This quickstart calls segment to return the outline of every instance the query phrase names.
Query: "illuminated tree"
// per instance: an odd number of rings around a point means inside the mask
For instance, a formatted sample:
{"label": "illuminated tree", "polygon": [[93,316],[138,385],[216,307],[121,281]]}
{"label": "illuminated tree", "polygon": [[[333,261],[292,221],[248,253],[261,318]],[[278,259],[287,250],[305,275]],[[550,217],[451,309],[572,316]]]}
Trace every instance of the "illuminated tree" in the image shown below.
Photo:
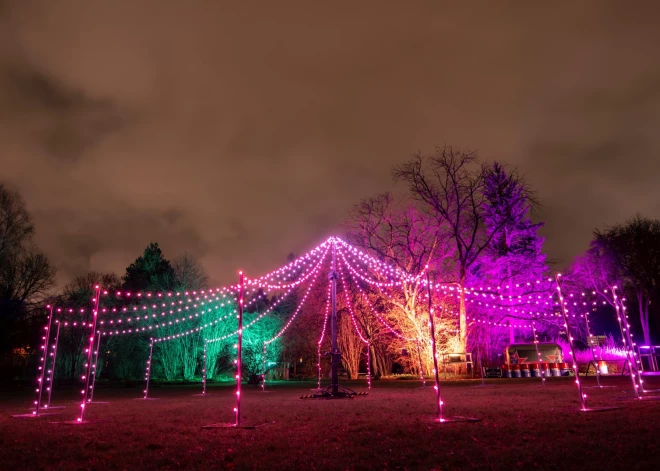
{"label": "illuminated tree", "polygon": [[634,292],[637,303],[639,318],[643,333],[645,345],[651,345],[651,332],[649,315],[651,302],[656,297],[660,283],[660,221],[650,219],[638,215],[623,224],[619,224],[609,227],[604,231],[596,231],[593,246],[598,248],[602,253],[612,261],[611,265],[614,269],[615,278],[621,278],[625,283],[626,287]]}
{"label": "illuminated tree", "polygon": [[169,260],[165,259],[162,252],[157,243],[151,243],[145,250],[142,256],[139,257],[126,269],[126,273],[123,278],[123,288],[128,291],[166,291],[175,289],[177,284],[177,279],[176,274]]}
{"label": "illuminated tree", "polygon": [[[459,312],[459,333],[460,347],[464,352],[467,347],[467,318],[465,294],[464,289],[473,268],[505,227],[514,225],[514,215],[503,212],[488,221],[493,225],[486,226],[485,214],[489,202],[486,196],[486,179],[489,173],[488,168],[479,164],[475,153],[454,148],[450,146],[437,147],[433,154],[426,156],[418,153],[407,163],[395,168],[394,173],[395,178],[408,184],[412,198],[422,204],[435,219],[437,227],[441,228],[450,239],[454,247],[452,254],[454,266],[449,281],[455,282],[458,288]],[[508,203],[512,208],[519,204],[518,199],[531,201],[531,195],[524,191],[515,196]],[[515,179],[515,175],[509,177]]]}
{"label": "illuminated tree", "polygon": [[[380,332],[372,338],[376,351],[383,355],[383,349],[378,347],[381,342],[387,344],[387,353],[401,359],[401,350],[417,351],[417,341],[429,345],[430,339],[427,304],[423,296],[425,278],[421,276],[429,266],[440,270],[451,249],[437,219],[419,209],[404,197],[397,197],[386,193],[372,198],[363,199],[353,210],[350,220],[346,223],[349,241],[382,262],[399,269],[409,277],[397,288],[365,287],[361,290],[369,299],[357,295],[359,282],[348,280],[350,291],[354,293],[353,303],[360,303],[361,322],[372,334]],[[378,311],[396,331],[409,340],[392,337],[392,333],[374,329],[374,315],[371,311],[372,307]],[[372,275],[376,280],[387,282],[386,276],[376,270]],[[376,354],[376,364],[384,363]],[[373,318],[367,323],[366,318]]]}

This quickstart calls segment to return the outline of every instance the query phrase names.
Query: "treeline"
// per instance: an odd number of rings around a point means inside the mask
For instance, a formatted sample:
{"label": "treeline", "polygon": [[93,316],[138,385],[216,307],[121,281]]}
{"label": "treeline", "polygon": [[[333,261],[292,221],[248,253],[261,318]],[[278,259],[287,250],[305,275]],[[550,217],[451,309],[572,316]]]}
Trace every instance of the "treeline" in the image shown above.
{"label": "treeline", "polygon": [[[482,163],[475,153],[445,145],[428,154],[417,154],[393,170],[394,181],[405,191],[384,193],[359,201],[345,221],[342,232],[349,242],[384,264],[409,275],[404,283],[387,289],[345,276],[338,295],[341,359],[350,378],[365,370],[366,346],[355,330],[368,340],[373,373],[378,377],[397,371],[418,373],[432,370],[431,342],[428,327],[428,284],[453,286],[452,296],[435,290],[431,294],[440,352],[476,352],[486,363],[496,363],[504,345],[513,341],[531,341],[531,330],[504,326],[528,323],[540,314],[521,303],[496,306],[470,302],[468,287],[484,286],[513,300],[523,295],[548,295],[525,289],[531,281],[548,278],[550,272],[540,233],[543,223],[535,221],[536,195],[518,171],[498,162]],[[84,341],[89,332],[80,324],[89,321],[89,311],[94,287],[97,283],[110,292],[181,292],[208,289],[208,279],[199,261],[185,254],[168,261],[157,244],[150,244],[122,275],[91,273],[71,281],[53,296],[55,270],[34,243],[34,227],[19,195],[0,185],[0,330],[4,369],[12,369],[11,378],[32,370],[40,329],[45,319],[44,303],[77,308],[65,316],[69,325],[61,331],[56,378],[74,380],[82,373]],[[630,321],[640,343],[657,343],[660,275],[660,222],[639,215],[622,224],[595,231],[591,246],[566,269],[566,290],[579,296],[583,291],[600,302],[592,316],[594,333],[603,334],[614,328],[608,306],[615,285],[627,299]],[[188,319],[185,310],[138,322],[140,326],[152,327],[152,331],[102,337],[99,377],[111,379],[142,379],[150,336],[168,337],[203,326],[199,332],[156,344],[152,376],[170,381],[199,379],[204,340],[228,336],[223,341],[209,344],[209,378],[231,374],[234,351],[234,298],[219,301]],[[245,331],[244,362],[247,379],[257,377],[266,365],[289,364],[294,375],[311,377],[318,373],[319,340],[326,308],[327,266],[317,278],[325,281],[313,286],[295,321],[280,339],[270,344],[264,358],[263,343],[277,334],[303,298],[307,285],[296,287],[286,299],[279,301],[280,292],[248,292],[247,322],[277,304],[272,313]],[[561,322],[549,315],[538,325],[541,340],[557,339],[566,334]],[[127,301],[108,296],[102,298],[102,308],[125,306]],[[137,321],[122,313],[100,317],[105,321],[122,319],[126,326]],[[387,284],[387,271],[372,268],[370,276]],[[321,356],[321,370],[325,375],[329,363],[328,356]],[[321,353],[329,351],[328,334],[321,345]],[[346,260],[339,259],[339,267],[349,274]],[[542,314],[553,314],[552,302]],[[580,325],[575,335],[585,336]],[[148,309],[149,316],[160,311]],[[100,330],[110,330],[105,322]]]}

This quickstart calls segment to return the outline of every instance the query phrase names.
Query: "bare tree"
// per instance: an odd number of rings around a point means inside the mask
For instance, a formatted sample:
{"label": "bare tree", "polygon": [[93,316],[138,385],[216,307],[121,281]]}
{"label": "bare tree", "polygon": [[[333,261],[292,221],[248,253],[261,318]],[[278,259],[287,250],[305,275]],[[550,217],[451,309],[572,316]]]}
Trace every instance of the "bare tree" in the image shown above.
{"label": "bare tree", "polygon": [[[447,232],[455,248],[453,255],[455,266],[451,282],[457,283],[459,290],[459,335],[461,348],[465,349],[467,345],[467,320],[464,289],[471,268],[490,245],[493,238],[511,221],[506,217],[502,217],[494,224],[487,227],[484,223],[484,207],[488,203],[484,193],[487,168],[479,164],[475,152],[457,149],[450,146],[437,147],[435,152],[427,157],[418,152],[408,163],[395,168],[393,173],[395,178],[408,184],[412,197],[426,207],[429,215],[436,219],[436,226]],[[521,192],[519,198],[532,198],[527,192]],[[514,172],[509,178],[518,178]]]}
{"label": "bare tree", "polygon": [[55,269],[50,264],[47,258],[36,246],[33,241],[34,230],[30,216],[20,195],[16,192],[8,190],[4,185],[0,184],[0,308],[4,316],[22,314],[27,309],[42,301],[47,292],[54,284]]}
{"label": "bare tree", "polygon": [[341,352],[341,358],[342,364],[346,370],[349,380],[353,380],[358,378],[360,361],[362,354],[365,350],[366,345],[357,334],[349,313],[345,311],[339,315],[339,327],[337,340],[339,348]]}
{"label": "bare tree", "polygon": [[208,287],[208,276],[205,271],[199,260],[189,253],[186,252],[173,260],[172,265],[179,285],[184,289],[195,290],[204,289]]}
{"label": "bare tree", "polygon": [[[390,354],[401,360],[401,350],[416,351],[418,342],[429,344],[430,335],[427,318],[427,304],[423,297],[425,277],[420,276],[432,265],[440,270],[451,249],[437,219],[422,211],[412,202],[401,196],[386,193],[362,200],[353,210],[351,218],[346,224],[348,240],[379,260],[399,269],[408,276],[398,288],[365,286],[359,290],[369,299],[358,296],[353,300],[359,308],[361,323],[373,333],[374,323],[365,319],[374,317],[370,309],[377,309],[402,337],[393,339],[391,334],[383,332],[371,339],[376,346],[381,341],[386,342]],[[375,271],[372,276],[380,281],[386,281],[379,272]],[[354,291],[358,291],[358,280],[349,280]],[[340,267],[347,262],[345,257],[341,257]]]}

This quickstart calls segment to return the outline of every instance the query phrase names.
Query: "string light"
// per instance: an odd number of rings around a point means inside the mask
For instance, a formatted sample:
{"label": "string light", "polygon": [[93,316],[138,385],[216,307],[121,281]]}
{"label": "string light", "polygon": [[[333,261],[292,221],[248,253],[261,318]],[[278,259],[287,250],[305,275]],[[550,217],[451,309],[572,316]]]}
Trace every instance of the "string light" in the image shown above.
{"label": "string light", "polygon": [[[355,285],[362,295],[365,302],[369,307],[371,311],[383,325],[387,328],[389,332],[402,339],[407,340],[415,340],[415,339],[407,337],[393,329],[378,313],[372,305],[360,287],[357,280],[353,279]],[[341,249],[338,248],[337,252],[338,251],[341,257],[341,258],[345,263],[345,258]],[[343,279],[343,273],[339,266],[339,272]]]}
{"label": "string light", "polygon": [[293,322],[304,305],[308,297],[312,287],[313,287],[318,276],[319,270],[314,273],[312,280],[309,285],[303,297],[292,315],[282,329],[272,338],[264,342],[265,345],[268,345],[276,340],[281,337],[288,328]]}
{"label": "string light", "polygon": [[575,375],[575,380],[580,398],[582,411],[587,411],[586,401],[587,395],[583,391],[579,376],[579,371],[577,363],[577,358],[574,347],[572,334],[569,326],[567,312],[559,280],[561,275],[557,273],[556,281],[557,279],[557,286],[556,286],[562,313],[564,318],[564,325],[570,349],[572,363]]}
{"label": "string light", "polygon": [[623,315],[620,308],[616,291],[617,287],[613,287],[612,294],[617,319],[621,332],[623,345],[626,352],[626,359],[629,368],[631,381],[633,386],[633,390],[636,399],[640,399],[639,386],[637,382],[635,366],[632,359],[630,342],[626,341],[627,336],[622,317]]}
{"label": "string light", "polygon": [[93,346],[94,346],[94,339],[96,332],[96,327],[98,316],[101,288],[96,284],[95,289],[96,293],[94,303],[92,334],[90,335],[88,347],[86,351],[87,355],[86,372],[83,378],[85,381],[85,388],[82,392],[83,396],[80,408],[80,415],[77,420],[78,424],[83,422],[86,404],[90,386],[89,385],[91,370]]}
{"label": "string light", "polygon": [[40,366],[38,367],[37,388],[36,390],[37,394],[37,399],[35,402],[35,410],[32,415],[38,416],[40,412],[42,394],[44,385],[44,378],[47,366],[48,349],[47,348],[49,341],[53,315],[53,307],[49,304],[47,307],[49,313],[47,325],[44,328],[46,332],[42,338],[43,342],[41,349]]}
{"label": "string light", "polygon": [[144,394],[143,399],[146,400],[148,399],[148,395],[150,379],[152,359],[154,340],[155,339],[151,338],[150,339],[149,357],[146,365],[145,377],[146,383],[145,388],[143,392]]}
{"label": "string light", "polygon": [[358,326],[357,321],[354,314],[353,307],[348,295],[348,291],[344,277],[340,267],[339,272],[348,311],[355,331],[362,342],[366,344],[367,348],[367,375],[368,389],[372,388],[371,387],[370,362],[370,342],[362,334]]}

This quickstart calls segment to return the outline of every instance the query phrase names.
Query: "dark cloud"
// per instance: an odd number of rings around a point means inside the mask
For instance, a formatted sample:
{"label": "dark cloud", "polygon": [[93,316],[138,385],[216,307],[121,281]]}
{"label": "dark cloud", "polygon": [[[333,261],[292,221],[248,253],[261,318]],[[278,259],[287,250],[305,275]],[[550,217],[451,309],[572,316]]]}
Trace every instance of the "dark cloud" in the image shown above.
{"label": "dark cloud", "polygon": [[400,2],[334,3],[330,6],[296,2],[242,5],[211,1],[189,2],[128,2],[43,1],[0,3],[0,178],[20,189],[36,219],[38,241],[61,268],[60,281],[88,269],[122,271],[152,239],[158,241],[169,257],[186,250],[199,255],[215,283],[232,281],[238,268],[260,273],[276,267],[291,251],[300,253],[335,231],[353,204],[361,198],[391,188],[390,168],[417,150],[428,151],[443,143],[476,149],[485,160],[503,160],[521,169],[544,204],[538,216],[546,222],[547,247],[552,257],[569,260],[587,245],[592,229],[623,220],[638,211],[660,218],[660,191],[655,183],[660,159],[660,63],[654,60],[660,33],[657,23],[659,9],[654,2],[636,2],[634,9],[620,2],[591,1],[560,5],[481,2],[450,6],[429,2],[403,6]]}

